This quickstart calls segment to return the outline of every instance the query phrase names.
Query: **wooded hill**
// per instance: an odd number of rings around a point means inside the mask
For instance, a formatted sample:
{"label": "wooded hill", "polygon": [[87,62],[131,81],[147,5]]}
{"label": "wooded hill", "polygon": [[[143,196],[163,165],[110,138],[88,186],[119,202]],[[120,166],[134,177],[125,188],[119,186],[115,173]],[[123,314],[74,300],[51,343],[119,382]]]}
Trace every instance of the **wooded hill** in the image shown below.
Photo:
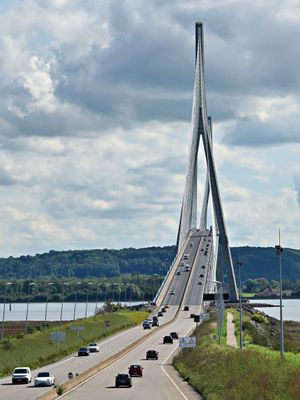
{"label": "wooded hill", "polygon": [[[46,277],[78,278],[82,279],[90,277],[117,277],[125,274],[164,275],[175,257],[175,246],[166,246],[164,247],[150,247],[137,249],[131,248],[116,250],[109,249],[54,251],[33,256],[9,257],[0,259],[0,279],[35,279]],[[238,258],[241,257],[242,265],[242,280],[264,277],[270,280],[279,280],[279,261],[273,248],[249,247],[231,248],[234,266],[236,270]],[[287,249],[282,253],[283,278],[292,281],[300,278],[300,250]]]}

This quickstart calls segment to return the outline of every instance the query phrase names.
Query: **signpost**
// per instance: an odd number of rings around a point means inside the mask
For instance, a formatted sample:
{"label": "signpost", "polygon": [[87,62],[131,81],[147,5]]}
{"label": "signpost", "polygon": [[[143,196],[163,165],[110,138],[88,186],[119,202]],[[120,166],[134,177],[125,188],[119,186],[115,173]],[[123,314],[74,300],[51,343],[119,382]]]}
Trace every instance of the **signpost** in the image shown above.
{"label": "signpost", "polygon": [[57,343],[58,347],[58,351],[60,347],[60,342],[61,342],[65,341],[66,337],[66,335],[64,331],[53,331],[55,332],[51,332],[51,340],[53,343]]}
{"label": "signpost", "polygon": [[79,332],[85,330],[85,327],[83,326],[72,326],[71,325],[70,330],[75,331],[77,331],[77,335],[79,338]]}
{"label": "signpost", "polygon": [[186,348],[195,348],[196,346],[196,337],[179,337],[179,347]]}
{"label": "signpost", "polygon": [[105,328],[110,328],[110,321],[109,320],[105,320],[104,322]]}

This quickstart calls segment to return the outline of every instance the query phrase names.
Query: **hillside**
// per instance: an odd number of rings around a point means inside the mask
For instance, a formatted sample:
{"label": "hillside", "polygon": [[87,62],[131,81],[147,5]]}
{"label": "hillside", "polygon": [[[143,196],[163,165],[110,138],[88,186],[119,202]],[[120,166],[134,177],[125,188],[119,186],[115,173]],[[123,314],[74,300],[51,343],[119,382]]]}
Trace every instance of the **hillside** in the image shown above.
{"label": "hillside", "polygon": [[[102,249],[88,250],[51,251],[48,253],[31,256],[0,258],[0,279],[34,279],[47,276],[53,276],[70,278],[74,277],[82,279],[89,277],[110,277],[133,273],[150,275],[155,274],[163,275],[172,262],[175,255],[175,246],[167,246],[163,247],[151,247],[138,249],[130,248],[119,250]],[[278,280],[279,270],[278,265],[279,261],[273,248],[247,247],[232,248],[232,255],[235,269],[239,255],[242,261],[242,280],[264,277],[270,280]],[[285,249],[282,257],[283,269],[283,278],[293,281],[300,278],[300,250]]]}

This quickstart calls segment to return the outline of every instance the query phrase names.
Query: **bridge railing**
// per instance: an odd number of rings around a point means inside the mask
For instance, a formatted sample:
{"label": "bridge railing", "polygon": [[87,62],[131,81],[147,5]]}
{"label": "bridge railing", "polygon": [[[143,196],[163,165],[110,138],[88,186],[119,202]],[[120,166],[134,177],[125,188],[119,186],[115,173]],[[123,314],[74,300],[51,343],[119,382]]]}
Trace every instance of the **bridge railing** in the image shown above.
{"label": "bridge railing", "polygon": [[180,260],[186,248],[187,244],[190,239],[190,234],[189,234],[180,250],[175,257],[164,278],[153,300],[154,303],[158,303],[163,291],[174,268],[174,266],[177,262],[179,258]]}

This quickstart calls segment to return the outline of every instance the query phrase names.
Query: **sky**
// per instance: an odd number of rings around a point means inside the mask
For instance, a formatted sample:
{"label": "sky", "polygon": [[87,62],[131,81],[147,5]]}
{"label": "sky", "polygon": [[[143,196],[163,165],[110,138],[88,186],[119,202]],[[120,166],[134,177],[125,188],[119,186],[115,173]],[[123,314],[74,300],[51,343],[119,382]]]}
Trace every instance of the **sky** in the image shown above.
{"label": "sky", "polygon": [[288,0],[196,0],[0,0],[0,253],[2,257],[41,253],[54,250],[161,246],[175,244],[185,179],[191,130],[191,118],[194,72],[194,25],[197,20],[204,22],[206,91],[208,107],[213,123],[214,153],[220,191],[230,246],[275,246],[280,226],[283,247],[300,248],[300,52],[299,47],[300,25],[300,1]]}

